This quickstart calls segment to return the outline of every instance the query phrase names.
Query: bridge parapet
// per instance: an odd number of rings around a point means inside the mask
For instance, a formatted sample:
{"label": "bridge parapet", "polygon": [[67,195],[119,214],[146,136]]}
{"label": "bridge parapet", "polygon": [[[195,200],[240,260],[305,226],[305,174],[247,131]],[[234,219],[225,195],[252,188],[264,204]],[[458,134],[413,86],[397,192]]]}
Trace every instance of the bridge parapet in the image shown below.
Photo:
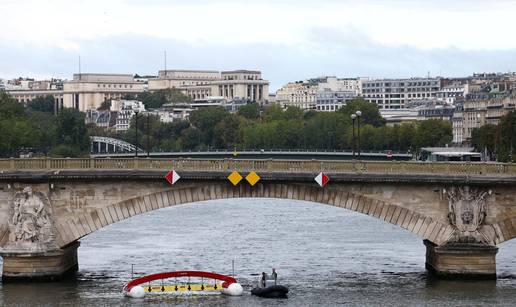
{"label": "bridge parapet", "polygon": [[346,160],[342,161],[326,160],[245,160],[223,159],[164,159],[142,158],[33,158],[29,159],[0,159],[0,170],[10,171],[25,170],[46,170],[97,169],[101,170],[120,169],[132,170],[136,169],[145,170],[163,170],[174,169],[178,171],[216,171],[235,170],[246,171],[291,172],[295,173],[304,172],[350,173],[348,172],[369,173],[404,174],[430,174],[467,175],[516,176],[516,164],[494,163],[454,162],[378,161],[366,161]]}

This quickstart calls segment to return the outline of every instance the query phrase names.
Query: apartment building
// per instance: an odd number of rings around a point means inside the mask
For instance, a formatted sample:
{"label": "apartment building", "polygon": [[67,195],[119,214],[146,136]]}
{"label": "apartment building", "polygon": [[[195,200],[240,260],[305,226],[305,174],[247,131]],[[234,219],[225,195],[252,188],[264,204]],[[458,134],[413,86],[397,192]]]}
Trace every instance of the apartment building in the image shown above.
{"label": "apartment building", "polygon": [[440,88],[440,78],[413,78],[409,79],[393,79],[363,80],[362,83],[362,95],[367,101],[378,104],[379,109],[396,109],[403,108],[409,103],[416,100],[420,100],[436,98]]}
{"label": "apartment building", "polygon": [[492,97],[485,92],[482,96],[480,93],[464,101],[463,108],[462,129],[463,127],[462,136],[462,141],[467,141],[471,139],[472,129],[480,127],[486,124],[492,124],[497,125],[500,121],[501,117],[516,109],[516,94],[508,94],[496,97]]}
{"label": "apartment building", "polygon": [[285,108],[289,106],[296,106],[304,110],[309,110],[316,109],[316,97],[318,90],[318,83],[308,81],[300,81],[289,83],[285,85],[276,92],[276,102],[283,106]]}
{"label": "apartment building", "polygon": [[316,111],[324,111],[329,112],[336,111],[346,105],[347,101],[354,99],[357,95],[356,91],[333,91],[327,89],[323,90],[319,90],[316,94]]}

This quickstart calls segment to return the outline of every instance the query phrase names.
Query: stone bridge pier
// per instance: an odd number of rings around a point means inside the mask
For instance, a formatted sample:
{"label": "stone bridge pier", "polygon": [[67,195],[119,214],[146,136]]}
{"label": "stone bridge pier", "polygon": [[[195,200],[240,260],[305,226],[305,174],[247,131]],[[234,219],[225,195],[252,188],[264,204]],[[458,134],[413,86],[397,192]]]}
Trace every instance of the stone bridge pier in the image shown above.
{"label": "stone bridge pier", "polygon": [[399,173],[399,171],[368,173],[352,171],[331,172],[337,163],[328,168],[329,183],[322,188],[313,180],[317,173],[304,166],[305,171],[287,172],[267,166],[260,168],[253,164],[253,168],[236,167],[244,178],[253,169],[262,178],[254,186],[243,180],[235,186],[226,179],[232,169],[222,169],[215,163],[214,170],[202,171],[182,170],[177,166],[181,179],[172,186],[164,180],[165,170],[161,169],[127,169],[19,170],[0,173],[0,254],[3,259],[3,281],[33,280],[54,280],[62,278],[78,270],[77,252],[81,238],[106,226],[137,215],[171,206],[206,200],[256,197],[300,200],[333,206],[357,212],[393,224],[422,238],[426,248],[426,269],[441,278],[469,278],[496,279],[497,245],[516,236],[516,177],[501,176],[443,174]]}

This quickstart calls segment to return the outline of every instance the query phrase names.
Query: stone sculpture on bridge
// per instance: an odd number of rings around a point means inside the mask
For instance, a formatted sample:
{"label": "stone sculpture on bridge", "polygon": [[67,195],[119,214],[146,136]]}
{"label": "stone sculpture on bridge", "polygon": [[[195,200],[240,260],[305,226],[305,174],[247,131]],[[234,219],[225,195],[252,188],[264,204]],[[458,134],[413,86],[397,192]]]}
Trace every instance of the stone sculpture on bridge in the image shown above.
{"label": "stone sculpture on bridge", "polygon": [[33,192],[32,187],[28,186],[21,192],[15,193],[12,209],[12,215],[8,223],[9,229],[9,241],[5,248],[9,250],[47,250],[51,247],[57,248],[54,243],[55,236],[52,229],[52,224],[50,212],[50,202],[47,196],[41,192]]}
{"label": "stone sculpture on bridge", "polygon": [[444,191],[447,197],[449,205],[449,211],[448,216],[449,222],[455,229],[447,243],[479,243],[490,244],[490,240],[482,233],[479,230],[484,223],[487,215],[487,207],[486,203],[487,197],[491,195],[491,191],[484,191],[480,189],[467,186],[453,186]]}

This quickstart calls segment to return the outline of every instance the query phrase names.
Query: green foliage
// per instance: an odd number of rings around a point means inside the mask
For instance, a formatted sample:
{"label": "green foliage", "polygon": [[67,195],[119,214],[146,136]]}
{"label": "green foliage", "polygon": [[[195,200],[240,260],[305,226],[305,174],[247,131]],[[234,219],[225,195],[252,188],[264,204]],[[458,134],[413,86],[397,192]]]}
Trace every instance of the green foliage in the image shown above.
{"label": "green foliage", "polygon": [[111,101],[112,100],[108,99],[104,101],[103,101],[99,107],[96,109],[100,111],[109,110],[111,107]]}
{"label": "green foliage", "polygon": [[81,156],[82,153],[78,146],[60,144],[51,149],[50,156],[53,157],[77,157]]}
{"label": "green foliage", "polygon": [[218,142],[215,133],[215,127],[220,123],[226,120],[231,114],[223,107],[217,106],[211,106],[193,111],[190,115],[190,123],[196,128],[200,130],[202,143],[212,147],[217,147]]}
{"label": "green foliage", "polygon": [[53,96],[52,95],[49,95],[45,96],[40,96],[27,103],[27,108],[31,111],[43,112],[47,113],[54,114],[54,108],[55,100]]}
{"label": "green foliage", "polygon": [[174,103],[190,102],[191,98],[183,94],[179,89],[175,88],[165,88],[167,89],[162,89],[152,92],[145,92],[138,94],[137,99],[141,101],[148,109],[160,108],[163,104],[169,103],[176,104]]}
{"label": "green foliage", "polygon": [[494,154],[496,150],[496,145],[498,130],[498,126],[491,124],[487,124],[479,128],[474,128],[471,133],[472,137],[471,138],[471,142],[473,146],[477,151],[482,152],[487,151],[487,153],[490,157],[494,157]]}
{"label": "green foliage", "polygon": [[362,114],[360,120],[363,124],[369,124],[375,127],[381,126],[385,124],[385,119],[382,118],[376,104],[368,102],[361,97],[356,98],[347,102],[345,106],[341,108],[338,112],[348,117],[360,110]]}
{"label": "green foliage", "polygon": [[450,122],[436,119],[428,119],[417,124],[416,133],[414,137],[413,142],[417,148],[432,146],[444,146],[452,141],[452,126]]}
{"label": "green foliage", "polygon": [[499,149],[498,156],[498,160],[504,162],[516,162],[516,111],[512,111],[503,117],[502,118],[498,127],[498,145]]}
{"label": "green foliage", "polygon": [[263,117],[264,121],[270,122],[272,121],[279,120],[283,119],[283,108],[278,104],[272,104],[272,105],[266,108]]}
{"label": "green foliage", "polygon": [[21,117],[25,115],[25,111],[23,105],[19,103],[14,99],[10,97],[7,93],[3,92],[0,91],[0,120]]}
{"label": "green foliage", "polygon": [[37,154],[50,154],[56,156],[68,156],[73,157],[83,155],[87,153],[89,149],[89,138],[84,122],[84,115],[78,111],[73,109],[65,109],[57,116],[53,116],[53,97],[51,96],[37,98],[27,104],[27,109],[22,105],[5,93],[0,93],[0,156],[17,156],[21,153],[26,152],[31,152]]}
{"label": "green foliage", "polygon": [[251,120],[255,120],[259,118],[260,116],[260,107],[258,103],[249,103],[249,104],[242,106],[238,109],[237,114],[243,117]]}
{"label": "green foliage", "polygon": [[84,153],[88,151],[90,142],[85,122],[85,115],[76,109],[66,108],[61,110],[56,119],[57,141],[58,145],[65,145],[71,147],[70,153]]}

